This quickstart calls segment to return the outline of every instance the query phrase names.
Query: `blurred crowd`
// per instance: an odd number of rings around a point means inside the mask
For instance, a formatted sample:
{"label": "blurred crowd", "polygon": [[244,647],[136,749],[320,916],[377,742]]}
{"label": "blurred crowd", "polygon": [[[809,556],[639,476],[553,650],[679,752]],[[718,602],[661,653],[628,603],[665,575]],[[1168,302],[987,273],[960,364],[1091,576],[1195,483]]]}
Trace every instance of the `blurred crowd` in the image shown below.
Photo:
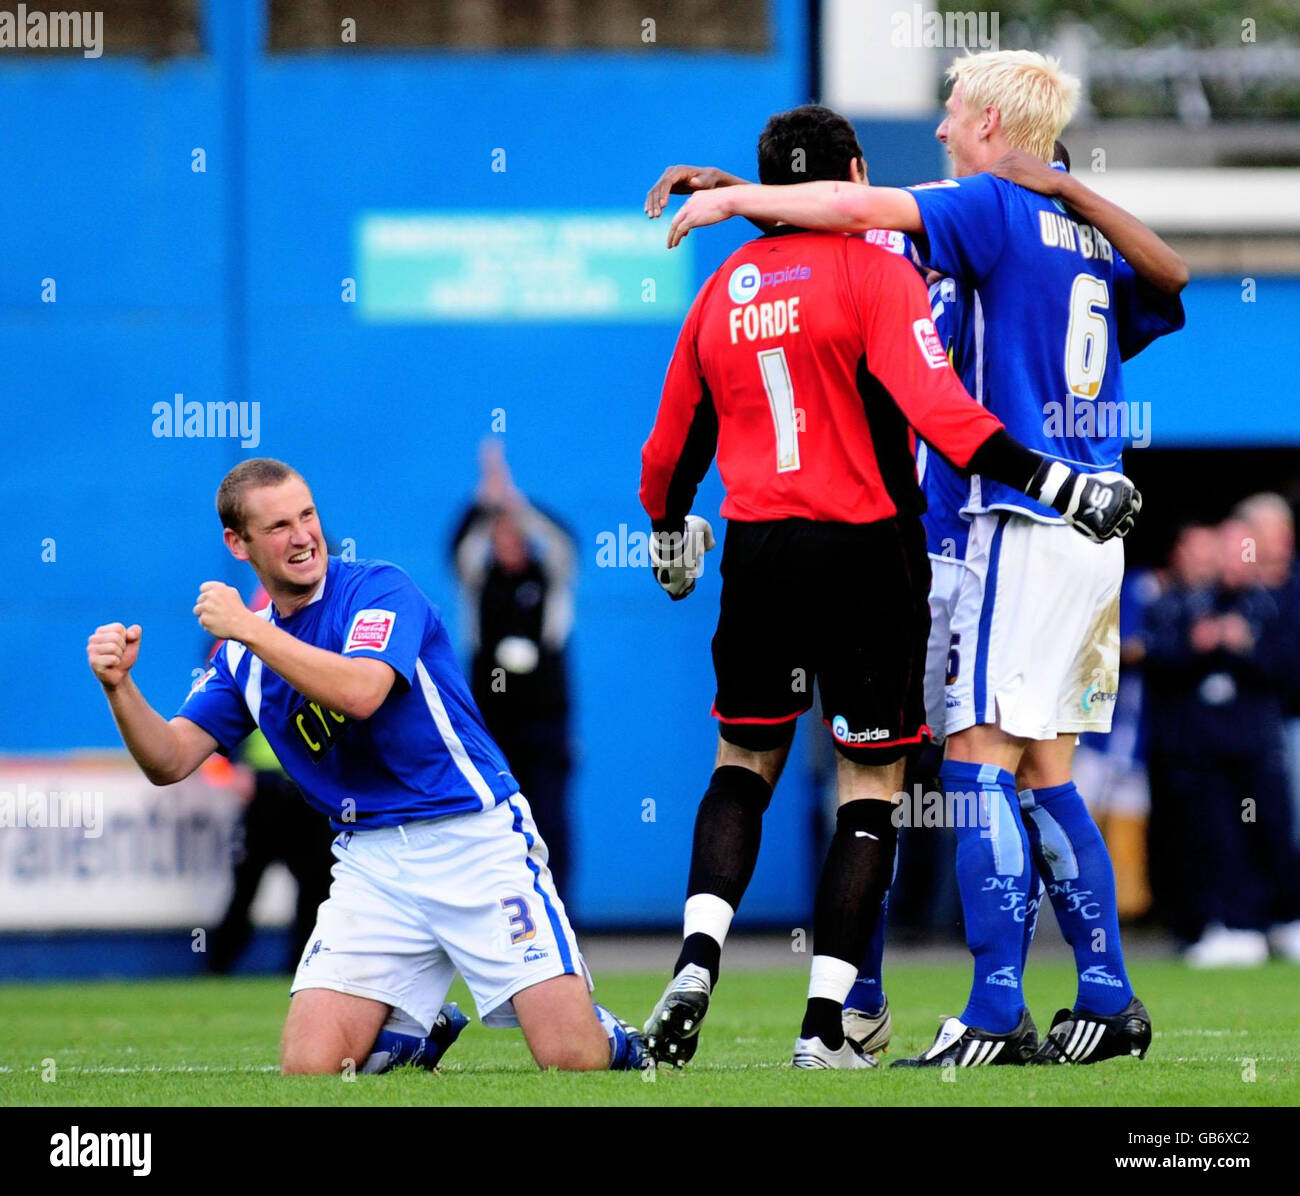
{"label": "blurred crowd", "polygon": [[1300,858],[1296,838],[1300,766],[1300,579],[1295,563],[1293,510],[1282,496],[1262,492],[1243,501],[1218,525],[1190,523],[1180,528],[1165,567],[1130,572],[1121,599],[1121,674],[1112,735],[1082,737],[1075,776],[1107,839],[1116,867],[1122,913],[1131,919],[1150,914],[1178,937],[1192,966],[1248,966],[1264,962],[1271,953],[1300,962]]}

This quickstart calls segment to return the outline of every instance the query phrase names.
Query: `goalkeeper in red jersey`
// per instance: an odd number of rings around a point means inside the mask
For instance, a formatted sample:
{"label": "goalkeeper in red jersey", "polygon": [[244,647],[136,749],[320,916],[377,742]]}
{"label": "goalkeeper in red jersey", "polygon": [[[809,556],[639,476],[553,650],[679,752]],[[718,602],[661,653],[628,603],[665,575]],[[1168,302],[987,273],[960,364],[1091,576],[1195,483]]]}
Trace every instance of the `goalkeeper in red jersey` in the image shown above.
{"label": "goalkeeper in red jersey", "polygon": [[[806,1012],[792,1058],[796,1068],[874,1067],[843,1035],[840,1016],[891,876],[897,832],[892,816],[907,759],[927,738],[922,687],[929,622],[929,572],[914,461],[914,431],[958,470],[1000,480],[1045,503],[1093,540],[1126,534],[1141,502],[1129,481],[1114,473],[1081,474],[1024,447],[962,389],[933,326],[926,289],[912,265],[882,242],[782,225],[735,251],[697,294],[675,348],[653,431],[643,449],[641,500],[654,526],[651,553],[656,579],[674,600],[689,595],[714,537],[707,521],[688,512],[715,453],[726,494],[721,612],[713,645],[719,742],[715,770],[698,811],[685,910],[683,946],[670,983],[646,1024],[647,1044],[657,1061],[680,1064],[691,1058],[718,974],[722,946],[757,861],[761,824],[815,676],[837,755],[838,819],[815,898],[813,956]],[[772,117],[759,141],[759,175],[764,184],[866,179],[862,152],[851,124],[826,108],[807,106]]]}

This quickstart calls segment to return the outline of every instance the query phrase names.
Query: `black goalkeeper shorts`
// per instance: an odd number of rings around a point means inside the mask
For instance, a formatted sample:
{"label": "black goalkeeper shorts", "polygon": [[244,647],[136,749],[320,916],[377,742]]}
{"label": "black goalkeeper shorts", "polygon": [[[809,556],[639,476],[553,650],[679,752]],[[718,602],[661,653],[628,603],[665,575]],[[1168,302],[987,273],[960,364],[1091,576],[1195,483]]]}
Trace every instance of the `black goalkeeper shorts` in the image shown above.
{"label": "black goalkeeper shorts", "polygon": [[924,709],[923,678],[930,619],[928,601],[930,571],[920,519],[908,517],[858,525],[789,519],[767,522],[728,522],[723,552],[721,610],[712,646],[717,687],[713,711],[725,740],[748,750],[770,750],[789,742],[797,717],[811,707],[814,679],[819,686],[823,715],[838,750],[859,763],[884,764],[910,753],[929,738]]}

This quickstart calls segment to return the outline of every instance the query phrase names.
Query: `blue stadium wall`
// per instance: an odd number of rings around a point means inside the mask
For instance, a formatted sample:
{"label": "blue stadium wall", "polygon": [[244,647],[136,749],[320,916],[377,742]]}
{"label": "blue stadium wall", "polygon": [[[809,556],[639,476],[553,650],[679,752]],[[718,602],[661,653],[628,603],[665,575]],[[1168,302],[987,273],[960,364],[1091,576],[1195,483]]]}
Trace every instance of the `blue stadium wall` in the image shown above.
{"label": "blue stadium wall", "polygon": [[[408,53],[266,54],[260,5],[204,5],[204,55],[150,63],[141,58],[0,63],[0,148],[10,181],[0,194],[6,240],[0,293],[4,436],[0,443],[4,584],[0,596],[0,751],[29,754],[116,746],[114,727],[83,660],[85,635],[102,620],[140,621],[146,629],[137,679],[164,712],[179,703],[206,645],[188,610],[203,579],[250,585],[221,546],[211,504],[216,480],[244,454],[269,454],[296,462],[314,483],[330,536],[355,540],[358,554],[401,562],[460,627],[446,538],[476,479],[476,447],[501,407],[516,481],[571,522],[583,548],[574,659],[579,761],[574,794],[579,865],[563,883],[586,926],[670,925],[679,913],[695,805],[712,767],[710,640],[718,595],[716,562],[690,602],[669,605],[643,570],[596,567],[597,536],[644,526],[636,496],[640,445],[649,427],[677,322],[372,325],[339,298],[343,279],[355,275],[354,226],[364,210],[639,210],[646,186],[669,161],[719,162],[750,170],[756,134],[770,111],[808,99],[806,25],[800,0],[773,0],[774,50],[766,55],[696,55],[656,49],[622,54],[464,56]],[[1223,302],[1236,281],[1198,280],[1187,294],[1189,340],[1157,346],[1132,367],[1130,396],[1154,403],[1157,443],[1278,442],[1300,439],[1300,407],[1289,402],[1288,354],[1240,349],[1291,344],[1300,316],[1300,279],[1261,279],[1255,305]],[[748,921],[798,926],[810,916],[817,800],[808,769],[793,765],[767,821],[763,856],[744,912]],[[229,439],[160,440],[151,435],[152,405],[182,392],[188,400],[259,401],[262,443],[246,451]],[[747,234],[738,224],[693,235],[686,246],[697,283]],[[711,475],[696,509],[715,516],[721,492]],[[490,171],[493,149],[507,150],[507,170]],[[55,280],[57,303],[41,302],[43,279]],[[190,169],[194,149],[205,150],[206,171]],[[41,561],[46,538],[56,544],[54,563]]]}
{"label": "blue stadium wall", "polygon": [[[807,99],[807,43],[802,0],[774,0],[772,53],[695,55],[650,47],[620,54],[267,53],[259,4],[205,4],[203,56],[159,61],[114,57],[0,63],[0,148],[11,183],[0,192],[0,213],[10,230],[0,284],[5,430],[0,452],[5,570],[0,676],[0,751],[26,754],[118,746],[113,723],[83,660],[86,634],[103,620],[139,621],[145,628],[138,683],[164,713],[178,706],[206,644],[189,611],[199,582],[215,577],[248,590],[251,577],[222,548],[211,500],[221,474],[245,455],[275,455],[296,463],[313,482],[330,537],[355,540],[357,555],[399,561],[461,627],[447,551],[448,534],[477,480],[477,446],[502,407],[510,462],[520,487],[564,516],[578,534],[582,562],[573,650],[578,766],[574,793],[580,865],[562,884],[587,925],[662,925],[679,917],[695,806],[714,764],[709,643],[718,599],[716,567],[689,603],[669,604],[643,569],[596,567],[597,535],[645,526],[637,499],[639,457],[679,322],[373,325],[340,298],[343,278],[357,276],[354,235],[362,211],[559,209],[639,212],[648,183],[672,160],[726,161],[751,170],[757,132],[771,111]],[[761,922],[803,920],[811,901],[812,786],[796,769],[772,816],[747,916]],[[152,405],[182,392],[186,399],[260,402],[262,443],[154,438]],[[698,282],[747,234],[738,224],[687,245]],[[722,493],[711,475],[698,508],[715,516]],[[505,172],[490,170],[494,148],[507,151]],[[56,303],[40,301],[44,279],[55,280]],[[206,171],[191,170],[193,149],[205,150]],[[41,561],[45,539],[54,540],[55,562]]]}

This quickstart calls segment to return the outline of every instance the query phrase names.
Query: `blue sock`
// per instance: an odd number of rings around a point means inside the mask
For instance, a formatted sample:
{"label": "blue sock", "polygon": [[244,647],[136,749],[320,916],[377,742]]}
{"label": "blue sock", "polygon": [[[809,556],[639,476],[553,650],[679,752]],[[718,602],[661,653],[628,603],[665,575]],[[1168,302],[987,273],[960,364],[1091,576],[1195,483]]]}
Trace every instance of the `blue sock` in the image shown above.
{"label": "blue sock", "polygon": [[995,766],[945,760],[940,772],[946,799],[953,809],[957,841],[957,874],[968,944],[974,958],[974,975],[969,1002],[960,1020],[993,1033],[1007,1033],[1017,1026],[1025,1006],[1021,973],[1027,903],[1033,868],[1012,774]]}
{"label": "blue sock", "polygon": [[859,968],[858,976],[844,1003],[844,1008],[856,1010],[868,1016],[877,1016],[882,1011],[885,1001],[882,978],[886,915],[888,906],[888,892],[881,904],[876,927]]}
{"label": "blue sock", "polygon": [[363,1074],[381,1074],[399,1066],[410,1064],[432,1068],[436,1065],[436,1058],[431,1062],[427,1061],[429,1041],[426,1037],[419,1037],[382,1029],[375,1040],[369,1057],[361,1069]]}
{"label": "blue sock", "polygon": [[1063,934],[1074,953],[1079,978],[1075,1009],[1104,1016],[1119,1012],[1134,996],[1124,964],[1119,928],[1113,866],[1101,835],[1073,782],[1058,786],[1023,791],[1020,797],[1032,850]]}
{"label": "blue sock", "polygon": [[[1022,975],[1027,965],[1028,956],[1035,934],[1042,902],[1046,892],[1046,887],[1036,869],[1030,879],[1029,891],[1032,895],[1027,899],[1027,911],[1025,920],[1021,961]],[[1030,835],[1028,825],[1025,834]],[[1032,836],[1030,840],[1032,849]]]}
{"label": "blue sock", "polygon": [[610,1047],[609,1070],[642,1070],[647,1064],[644,1042],[639,1033],[601,1004],[593,1002],[593,1007],[601,1024],[607,1035]]}
{"label": "blue sock", "polygon": [[390,1029],[381,1029],[366,1061],[360,1069],[362,1074],[381,1074],[399,1066],[408,1064],[434,1070],[470,1020],[454,1003],[446,1003],[442,1007],[429,1035],[425,1036],[403,1033]]}

